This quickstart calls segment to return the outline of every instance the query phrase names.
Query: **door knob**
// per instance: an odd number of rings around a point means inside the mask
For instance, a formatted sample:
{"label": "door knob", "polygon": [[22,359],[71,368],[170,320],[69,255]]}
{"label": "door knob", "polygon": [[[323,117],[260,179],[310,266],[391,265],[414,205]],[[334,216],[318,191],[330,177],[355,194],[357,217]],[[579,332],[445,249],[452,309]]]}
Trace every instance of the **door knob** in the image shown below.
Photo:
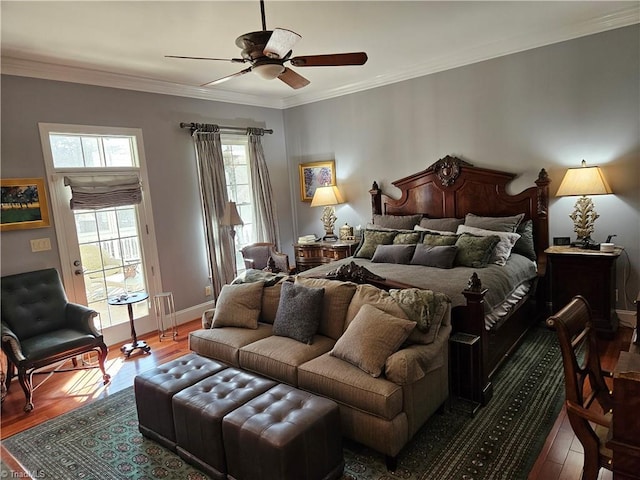
{"label": "door knob", "polygon": [[81,271],[83,270],[77,269],[74,271],[75,276],[76,275],[82,275],[83,272]]}
{"label": "door knob", "polygon": [[80,260],[75,260],[73,263],[73,265],[77,267],[81,265],[81,264]]}

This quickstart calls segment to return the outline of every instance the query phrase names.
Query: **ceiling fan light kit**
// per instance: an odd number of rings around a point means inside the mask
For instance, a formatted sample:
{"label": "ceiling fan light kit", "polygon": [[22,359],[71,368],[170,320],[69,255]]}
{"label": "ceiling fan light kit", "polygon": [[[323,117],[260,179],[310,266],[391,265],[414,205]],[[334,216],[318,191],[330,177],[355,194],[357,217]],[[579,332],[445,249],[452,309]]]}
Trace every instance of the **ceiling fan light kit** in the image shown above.
{"label": "ceiling fan light kit", "polygon": [[264,0],[260,0],[262,19],[262,31],[252,32],[241,35],[234,41],[241,50],[241,58],[224,59],[209,57],[197,57],[166,55],[169,58],[222,61],[237,63],[251,63],[250,67],[235,73],[201,85],[202,86],[213,86],[250,72],[254,72],[264,79],[271,80],[277,78],[295,90],[308,85],[310,81],[283,64],[288,61],[293,65],[299,67],[362,65],[368,60],[367,53],[361,52],[303,56],[291,58],[293,46],[301,39],[300,35],[288,29],[277,28],[272,31],[266,29],[266,24],[264,10]]}

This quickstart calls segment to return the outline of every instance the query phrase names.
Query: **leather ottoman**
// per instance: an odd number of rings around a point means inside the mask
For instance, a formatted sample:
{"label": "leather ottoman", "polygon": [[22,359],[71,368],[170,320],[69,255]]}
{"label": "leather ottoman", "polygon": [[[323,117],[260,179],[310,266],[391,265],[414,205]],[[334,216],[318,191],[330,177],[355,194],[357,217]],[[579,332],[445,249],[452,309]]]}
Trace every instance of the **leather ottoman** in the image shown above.
{"label": "leather ottoman", "polygon": [[175,450],[176,442],[172,405],[172,398],[178,392],[228,367],[223,363],[194,354],[189,354],[137,375],[134,380],[134,388],[139,424],[139,431],[145,436],[160,443],[170,449]]}
{"label": "leather ottoman", "polygon": [[[227,471],[222,431],[222,422],[225,415],[275,386],[275,382],[235,368],[227,368],[177,393],[173,398],[174,425],[176,434],[177,452],[183,459],[199,468],[215,479],[225,480]],[[253,461],[250,452],[245,451],[244,461]]]}
{"label": "leather ottoman", "polygon": [[333,401],[283,384],[279,384],[225,416],[222,425],[227,464],[228,478],[238,480],[319,480],[340,478],[344,467],[339,411],[338,405]]}

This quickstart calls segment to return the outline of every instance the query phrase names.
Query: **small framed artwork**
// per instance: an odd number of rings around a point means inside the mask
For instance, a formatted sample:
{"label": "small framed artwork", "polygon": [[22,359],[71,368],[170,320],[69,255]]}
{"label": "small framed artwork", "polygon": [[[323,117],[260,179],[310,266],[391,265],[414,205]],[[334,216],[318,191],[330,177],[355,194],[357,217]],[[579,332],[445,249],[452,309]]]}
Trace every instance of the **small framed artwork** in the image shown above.
{"label": "small framed artwork", "polygon": [[44,179],[40,178],[8,179],[1,178],[0,185],[1,211],[0,216],[0,231],[27,229],[46,227],[50,226],[48,207]]}
{"label": "small framed artwork", "polygon": [[335,160],[329,161],[322,161],[299,164],[300,186],[301,201],[307,202],[311,202],[317,186],[336,185],[335,170]]}

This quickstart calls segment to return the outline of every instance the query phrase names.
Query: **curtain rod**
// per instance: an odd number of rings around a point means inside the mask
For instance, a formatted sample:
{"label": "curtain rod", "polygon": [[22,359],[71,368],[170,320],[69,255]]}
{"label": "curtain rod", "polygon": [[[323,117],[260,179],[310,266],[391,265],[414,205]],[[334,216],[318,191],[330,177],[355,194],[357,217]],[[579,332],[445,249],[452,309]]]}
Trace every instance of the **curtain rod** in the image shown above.
{"label": "curtain rod", "polygon": [[181,122],[180,125],[181,128],[189,128],[191,131],[191,133],[203,128],[211,128],[213,129],[217,127],[220,131],[224,130],[227,131],[240,132],[247,133],[250,129],[259,132],[262,134],[272,134],[274,130],[270,129],[265,129],[254,127],[243,127],[221,126],[214,124],[193,123]]}

